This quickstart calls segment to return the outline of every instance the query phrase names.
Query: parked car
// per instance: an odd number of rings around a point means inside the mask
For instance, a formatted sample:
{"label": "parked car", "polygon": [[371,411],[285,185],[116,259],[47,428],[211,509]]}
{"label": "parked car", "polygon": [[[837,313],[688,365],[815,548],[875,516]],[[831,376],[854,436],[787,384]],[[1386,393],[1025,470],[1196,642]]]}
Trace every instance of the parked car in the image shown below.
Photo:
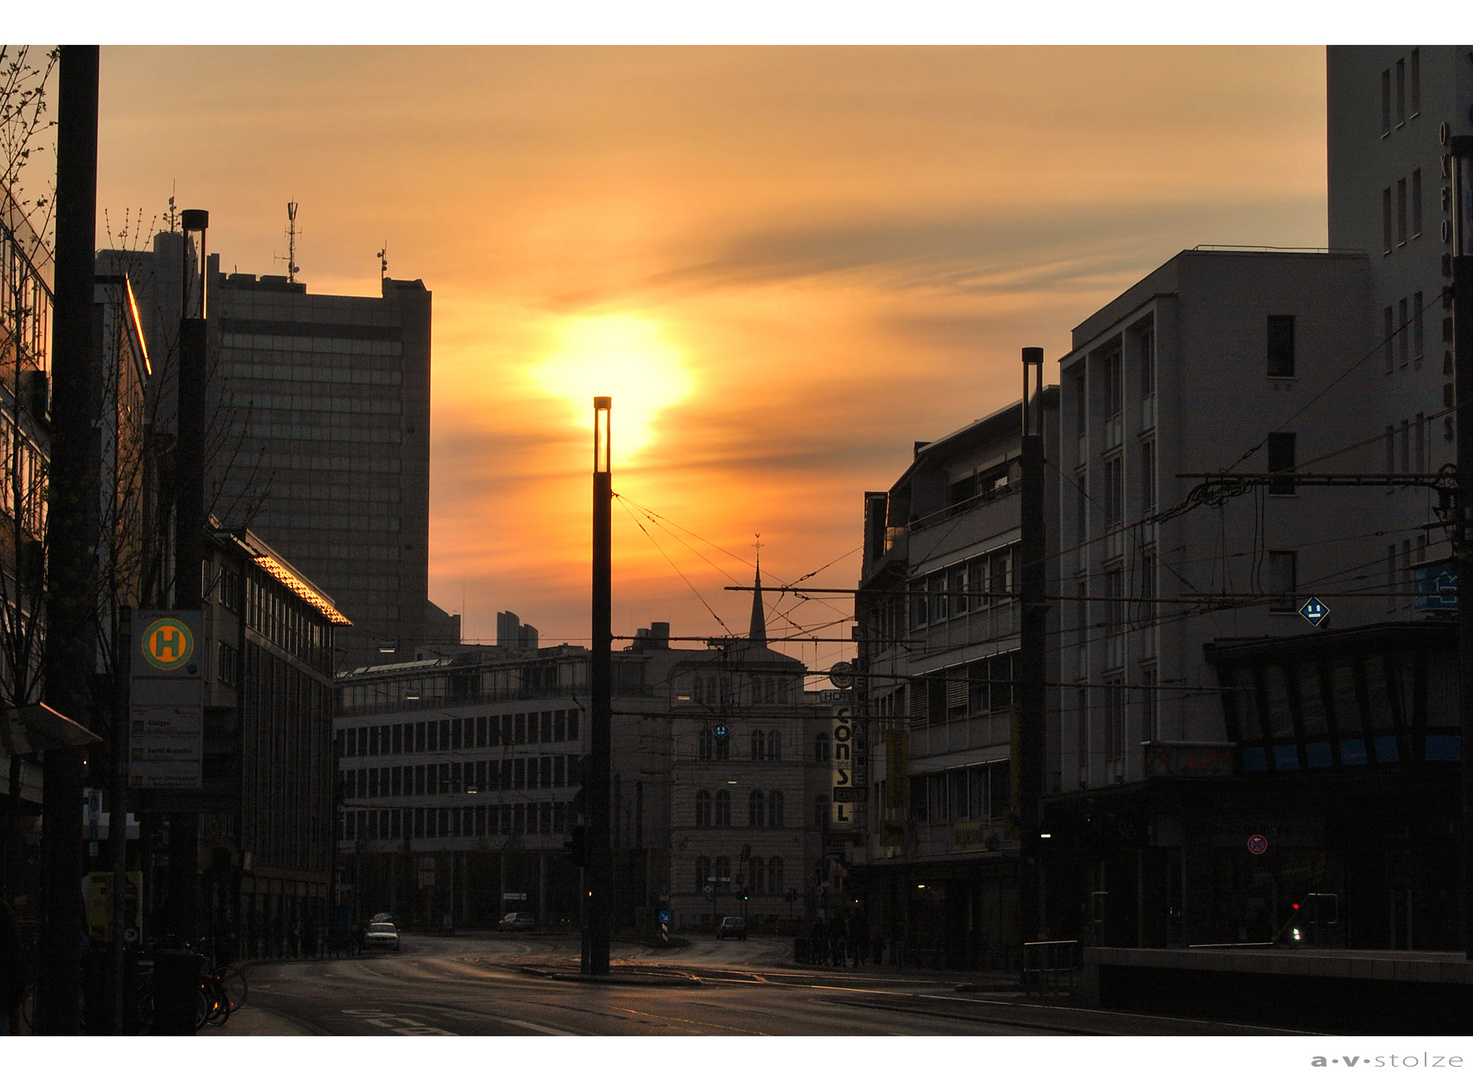
{"label": "parked car", "polygon": [[393,914],[389,912],[381,912],[373,915],[369,921],[371,923],[388,923],[392,924],[396,927],[401,920]]}
{"label": "parked car", "polygon": [[744,918],[736,916],[726,916],[717,928],[716,936],[721,940],[734,937],[744,941],[747,937],[747,926]]}
{"label": "parked car", "polygon": [[371,922],[364,934],[363,943],[365,948],[382,948],[400,951],[401,947],[399,935],[393,923],[387,922]]}
{"label": "parked car", "polygon": [[498,925],[498,931],[530,931],[535,929],[536,921],[535,916],[528,912],[508,912],[501,919]]}

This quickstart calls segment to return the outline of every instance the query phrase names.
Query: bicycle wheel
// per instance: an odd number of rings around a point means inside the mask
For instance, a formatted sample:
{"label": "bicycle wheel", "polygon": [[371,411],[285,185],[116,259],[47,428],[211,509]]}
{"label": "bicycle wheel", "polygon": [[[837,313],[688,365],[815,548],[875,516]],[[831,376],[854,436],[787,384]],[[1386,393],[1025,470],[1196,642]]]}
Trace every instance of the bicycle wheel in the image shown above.
{"label": "bicycle wheel", "polygon": [[223,998],[218,981],[211,976],[206,976],[201,979],[196,996],[195,1023],[196,1030],[200,1030],[207,1024],[222,1026],[229,1015],[229,1009]]}
{"label": "bicycle wheel", "polygon": [[234,1012],[247,1002],[248,986],[244,973],[238,968],[227,965],[215,969],[213,975],[218,981],[229,1012]]}

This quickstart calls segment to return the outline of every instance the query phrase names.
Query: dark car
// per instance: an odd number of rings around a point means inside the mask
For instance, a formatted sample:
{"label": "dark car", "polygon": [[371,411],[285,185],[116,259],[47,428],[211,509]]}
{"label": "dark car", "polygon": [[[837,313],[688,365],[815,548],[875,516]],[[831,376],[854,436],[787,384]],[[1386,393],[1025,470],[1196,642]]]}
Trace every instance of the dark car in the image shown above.
{"label": "dark car", "polygon": [[536,918],[529,912],[508,912],[503,916],[498,925],[498,931],[530,931],[536,928]]}
{"label": "dark car", "polygon": [[744,918],[735,916],[726,916],[717,929],[716,935],[719,940],[735,937],[742,941],[747,939],[747,926]]}

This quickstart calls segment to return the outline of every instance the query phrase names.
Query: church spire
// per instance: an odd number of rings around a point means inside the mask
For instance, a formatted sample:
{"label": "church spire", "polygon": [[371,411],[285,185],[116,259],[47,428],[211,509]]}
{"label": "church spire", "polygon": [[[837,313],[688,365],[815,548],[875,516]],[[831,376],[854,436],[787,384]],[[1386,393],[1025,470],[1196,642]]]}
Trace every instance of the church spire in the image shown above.
{"label": "church spire", "polygon": [[757,557],[755,583],[749,633],[749,641],[765,645],[767,640],[760,574],[760,534],[757,534],[759,540],[753,545],[757,550]]}

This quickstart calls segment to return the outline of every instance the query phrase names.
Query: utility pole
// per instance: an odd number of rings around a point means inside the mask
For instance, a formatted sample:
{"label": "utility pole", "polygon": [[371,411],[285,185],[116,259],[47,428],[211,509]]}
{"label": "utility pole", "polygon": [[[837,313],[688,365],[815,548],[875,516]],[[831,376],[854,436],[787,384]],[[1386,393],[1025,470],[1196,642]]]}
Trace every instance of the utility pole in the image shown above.
{"label": "utility pole", "polygon": [[[181,216],[186,264],[182,278],[184,293],[180,326],[177,418],[178,432],[175,448],[175,472],[180,487],[176,507],[175,610],[200,611],[202,600],[202,572],[205,524],[203,478],[206,378],[208,257],[205,243],[210,216],[206,210],[186,209]],[[169,868],[172,930],[187,942],[199,939],[198,810],[171,812],[169,826]],[[187,261],[194,250],[193,233],[198,235],[197,291],[191,292],[191,278]]]}
{"label": "utility pole", "polygon": [[1473,545],[1469,541],[1469,495],[1473,486],[1473,136],[1452,137],[1449,147],[1454,165],[1454,248],[1451,261],[1454,316],[1454,377],[1456,412],[1456,491],[1454,540],[1457,575],[1457,614],[1460,682],[1459,705],[1461,752],[1461,811],[1460,834],[1461,876],[1461,935],[1466,958],[1473,961]]}
{"label": "utility pole", "polygon": [[1046,592],[1045,487],[1045,459],[1042,400],[1043,378],[1043,350],[1035,346],[1022,349],[1024,380],[1022,407],[1020,530],[1018,579],[1021,610],[1020,638],[1018,767],[1021,867],[1019,921],[1023,941],[1044,939],[1044,872],[1041,841],[1043,780],[1045,764],[1047,611]]}
{"label": "utility pole", "polygon": [[[63,46],[59,55],[55,288],[52,376],[54,381],[47,522],[48,578],[44,664],[46,703],[66,717],[85,723],[90,717],[89,674],[94,668],[90,644],[96,601],[93,553],[97,544],[92,444],[99,407],[100,380],[93,338],[99,57],[97,46]],[[80,1028],[82,945],[87,929],[81,889],[84,865],[81,809],[85,766],[84,750],[56,747],[43,752],[43,927],[36,1021],[38,1032],[50,1035],[77,1034]]]}
{"label": "utility pole", "polygon": [[587,923],[582,964],[583,974],[608,976],[612,909],[612,854],[610,844],[611,710],[611,515],[612,493],[610,436],[611,418],[611,397],[594,397],[593,549],[592,554],[592,648],[590,658],[590,750],[588,774],[585,787],[587,820]]}

